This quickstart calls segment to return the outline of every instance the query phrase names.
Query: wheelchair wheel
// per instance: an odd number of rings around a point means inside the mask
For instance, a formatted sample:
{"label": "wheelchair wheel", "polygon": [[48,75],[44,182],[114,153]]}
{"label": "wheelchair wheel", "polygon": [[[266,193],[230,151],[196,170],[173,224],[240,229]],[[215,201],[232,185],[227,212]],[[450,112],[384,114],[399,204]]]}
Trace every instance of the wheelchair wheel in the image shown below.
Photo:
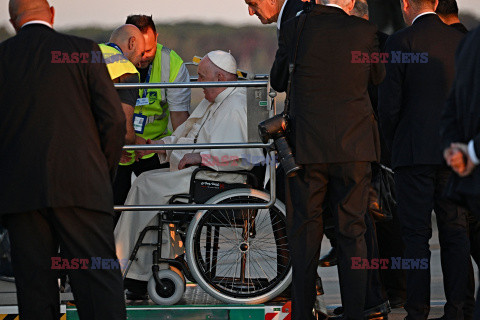
{"label": "wheelchair wheel", "polygon": [[[227,303],[244,304],[253,304],[262,303],[275,297],[286,289],[291,281],[291,265],[286,232],[286,224],[285,205],[278,200],[275,205],[269,209],[235,209],[203,210],[197,212],[189,227],[186,240],[186,254],[187,262],[196,281],[205,291],[215,298]],[[269,194],[258,190],[250,189],[233,189],[220,194],[206,202],[210,204],[243,203],[257,203],[268,202]]]}
{"label": "wheelchair wheel", "polygon": [[147,288],[150,299],[159,305],[171,305],[175,304],[181,300],[185,291],[186,283],[183,275],[178,269],[171,267],[171,269],[167,269],[159,270],[157,274],[158,274],[159,279],[164,283],[164,288],[157,284],[153,276],[149,279]]}

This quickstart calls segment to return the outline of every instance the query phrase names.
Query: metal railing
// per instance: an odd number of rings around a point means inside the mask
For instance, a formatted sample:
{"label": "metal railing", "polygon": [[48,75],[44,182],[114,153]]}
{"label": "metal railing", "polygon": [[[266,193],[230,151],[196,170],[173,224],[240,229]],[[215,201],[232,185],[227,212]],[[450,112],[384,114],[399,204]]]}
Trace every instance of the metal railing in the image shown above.
{"label": "metal railing", "polygon": [[[239,203],[217,204],[179,204],[157,205],[129,205],[115,206],[114,209],[118,211],[153,211],[176,210],[187,210],[226,209],[267,209],[273,206],[276,201],[276,188],[275,165],[271,163],[269,167],[270,178],[269,182],[270,188],[270,198],[268,202],[252,204]],[[275,153],[272,143],[213,143],[209,144],[182,144],[160,145],[127,145],[122,148],[125,150],[160,150],[207,149],[257,149],[261,148],[266,150],[268,155],[265,162],[275,159]],[[132,89],[136,88],[141,89],[164,88],[194,88],[217,87],[268,87],[268,81],[260,80],[246,80],[248,81],[231,82],[172,83],[159,83],[137,84],[114,84],[117,89]],[[235,170],[227,173],[230,174],[235,174]]]}
{"label": "metal railing", "polygon": [[176,88],[196,88],[229,87],[267,87],[269,81],[265,80],[246,80],[244,81],[239,81],[217,82],[182,82],[160,83],[144,83],[140,84],[136,83],[127,83],[115,84],[115,88],[120,89],[152,89],[163,88],[167,89]]}

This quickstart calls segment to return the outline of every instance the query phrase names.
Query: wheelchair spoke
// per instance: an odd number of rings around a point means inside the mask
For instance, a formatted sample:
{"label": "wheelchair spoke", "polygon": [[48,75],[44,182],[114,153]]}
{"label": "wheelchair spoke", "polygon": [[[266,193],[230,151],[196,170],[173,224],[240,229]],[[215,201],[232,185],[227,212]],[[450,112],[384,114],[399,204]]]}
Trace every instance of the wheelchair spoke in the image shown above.
{"label": "wheelchair spoke", "polygon": [[[270,256],[263,251],[259,252],[257,250],[253,251],[255,252],[262,256],[266,256],[272,259],[277,259],[279,257],[285,258],[289,259],[288,258],[287,256],[279,255],[275,254],[275,256]],[[277,261],[276,263],[278,266],[287,267],[287,266],[281,264]]]}
{"label": "wheelchair spoke", "polygon": [[[237,265],[238,265],[238,261],[241,259],[241,255],[242,254],[238,253],[238,257],[237,260],[236,260],[234,265],[233,265],[226,271],[225,272],[226,275],[221,279],[220,279],[219,283],[221,284],[223,280],[227,277],[226,274],[227,276],[229,272],[228,271],[232,270],[232,269],[235,264],[235,273],[232,278],[233,279],[235,278]],[[232,281],[232,285],[231,289],[233,290],[234,281]]]}
{"label": "wheelchair spoke", "polygon": [[[268,279],[268,277],[262,267],[254,257],[252,256],[254,260],[260,268],[264,274],[266,279]],[[261,282],[259,282],[259,283],[263,290],[264,287],[261,285]],[[253,267],[253,264],[252,265]]]}
{"label": "wheelchair spoke", "polygon": [[[278,219],[278,221],[270,225],[271,224],[266,224],[260,228],[258,230],[257,228],[257,233],[266,228],[267,227],[271,226],[272,230],[274,230],[275,232],[274,226],[278,224],[284,222],[280,219]],[[286,228],[284,227],[283,227],[278,230],[284,229]]]}
{"label": "wheelchair spoke", "polygon": [[[225,227],[230,229],[234,234],[238,243],[239,240],[237,235],[237,231],[236,228],[234,228],[230,222],[230,220],[228,217],[228,211],[227,213],[227,217],[221,212],[223,211],[218,210],[215,212],[219,212],[222,216],[225,219],[226,223],[230,223],[230,226],[226,225]],[[216,220],[221,224],[223,224],[221,220],[217,217],[214,215],[213,215]],[[234,217],[234,212],[232,209],[232,214]],[[209,215],[212,216],[212,214]]]}
{"label": "wheelchair spoke", "polygon": [[288,246],[288,243],[278,245],[277,242],[280,240],[288,238],[285,235],[284,237],[271,239],[269,237],[268,239],[264,237],[262,238],[256,238],[250,242],[255,244],[258,243],[265,244],[269,244],[279,246]]}
{"label": "wheelchair spoke", "polygon": [[219,259],[219,257],[217,257],[217,263],[213,264],[212,265],[210,269],[209,271],[208,269],[208,273],[210,273],[214,267],[215,267],[219,264],[218,261],[219,260],[228,257],[226,256],[230,257],[234,252],[235,254],[235,248],[233,248],[231,249],[225,253],[222,253],[222,255]]}
{"label": "wheelchair spoke", "polygon": [[[235,240],[227,238],[226,236],[219,234],[219,236],[221,235],[225,240],[228,243],[233,244],[233,246],[236,246],[238,244]],[[210,231],[205,231],[205,234],[210,234],[208,235],[212,236],[212,232]]]}

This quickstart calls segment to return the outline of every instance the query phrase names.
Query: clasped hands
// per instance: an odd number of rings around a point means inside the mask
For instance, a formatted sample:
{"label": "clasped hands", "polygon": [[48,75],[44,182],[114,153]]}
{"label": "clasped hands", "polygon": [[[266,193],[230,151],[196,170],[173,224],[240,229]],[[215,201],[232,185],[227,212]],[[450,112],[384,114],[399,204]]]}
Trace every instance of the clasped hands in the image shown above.
{"label": "clasped hands", "polygon": [[468,145],[463,143],[452,143],[449,148],[446,148],[443,155],[448,165],[461,177],[465,177],[471,174],[475,167],[475,165],[469,156],[468,149]]}
{"label": "clasped hands", "polygon": [[[183,157],[179,163],[178,169],[181,170],[185,168],[193,165],[200,164],[202,160],[200,153],[188,153]],[[136,150],[134,153],[135,157],[135,161],[139,161],[143,157],[149,154],[155,153],[160,154],[165,154],[167,150]],[[146,140],[138,136],[136,138],[136,145],[142,145],[147,144],[158,145],[165,144],[163,140],[152,140],[150,139]],[[121,163],[128,163],[131,158],[131,154],[124,149],[122,153]]]}

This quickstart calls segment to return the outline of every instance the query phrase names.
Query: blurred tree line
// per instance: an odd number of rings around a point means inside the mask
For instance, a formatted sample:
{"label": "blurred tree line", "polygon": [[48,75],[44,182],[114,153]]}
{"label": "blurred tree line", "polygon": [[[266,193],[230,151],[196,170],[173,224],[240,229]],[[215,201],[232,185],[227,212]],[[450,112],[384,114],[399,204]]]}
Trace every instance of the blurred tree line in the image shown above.
{"label": "blurred tree line", "polygon": [[[191,61],[194,55],[203,56],[210,51],[215,50],[219,50],[230,51],[236,57],[239,68],[243,69],[249,72],[260,73],[268,73],[273,62],[277,46],[276,30],[274,25],[266,27],[262,26],[229,27],[224,25],[192,23],[183,23],[172,25],[157,25],[158,39],[159,43],[163,44],[177,52],[186,62]],[[62,29],[59,30],[66,33],[91,39],[98,43],[107,42],[113,29],[105,29],[93,27],[88,27],[84,28]],[[0,42],[13,35],[11,32],[12,28],[8,28],[0,27]]]}
{"label": "blurred tree line", "polygon": [[[186,61],[191,61],[194,55],[202,56],[212,50],[219,50],[230,51],[236,57],[239,68],[252,73],[269,73],[277,49],[276,26],[251,26],[235,27],[216,24],[188,23],[175,24],[157,25],[158,37],[159,42],[174,50]],[[88,38],[98,43],[107,42],[114,28],[109,29],[94,27],[60,29],[61,32]],[[470,14],[460,14],[460,19],[470,30],[480,24],[480,19]],[[372,21],[390,33],[393,31],[392,25],[382,20],[374,19],[380,13],[372,11],[371,15]],[[10,27],[0,26],[0,42],[12,36],[14,30]],[[195,70],[190,70],[193,76]],[[368,0],[374,2],[380,0]]]}

